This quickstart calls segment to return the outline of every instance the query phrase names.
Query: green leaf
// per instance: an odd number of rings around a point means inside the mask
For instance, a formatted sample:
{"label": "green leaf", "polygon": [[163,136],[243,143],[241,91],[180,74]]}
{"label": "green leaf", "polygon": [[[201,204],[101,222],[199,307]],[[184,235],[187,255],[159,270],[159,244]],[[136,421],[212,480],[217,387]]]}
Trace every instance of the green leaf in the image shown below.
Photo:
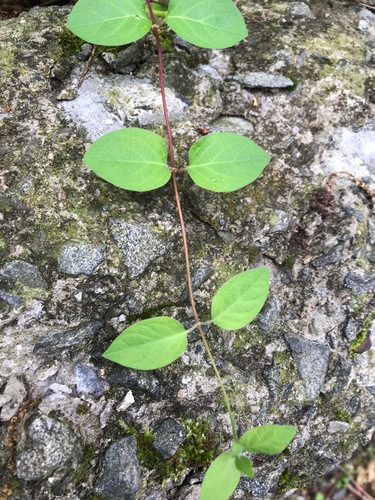
{"label": "green leaf", "polygon": [[218,456],[207,470],[202,485],[200,496],[200,500],[228,500],[228,499],[235,489],[239,481],[241,473],[236,466],[236,458],[232,456],[230,452],[225,452]]}
{"label": "green leaf", "polygon": [[[152,10],[153,12],[155,17],[166,17],[167,7],[158,3],[152,2],[151,3]],[[146,8],[146,12],[149,12],[148,9],[147,5]]]}
{"label": "green leaf", "polygon": [[158,188],[167,183],[171,176],[171,172],[167,164],[167,147],[163,139],[153,132],[137,128],[129,128],[111,132],[97,139],[89,148],[83,158],[84,163],[92,169],[98,176],[116,186],[127,190],[143,192]]}
{"label": "green leaf", "polygon": [[187,169],[189,175],[196,184],[208,190],[218,192],[228,192],[237,190],[252,182],[259,176],[269,161],[269,155],[259,146],[249,139],[236,133],[224,132],[218,132],[204,137],[194,143],[189,152],[189,165]]}
{"label": "green leaf", "polygon": [[142,370],[147,370],[156,369],[168,365],[178,358],[185,351],[187,344],[187,334],[182,324],[173,318],[165,317],[157,317],[138,322],[130,326],[120,334],[103,354],[105,358],[127,367]]}
{"label": "green leaf", "polygon": [[145,11],[144,0],[79,0],[73,8],[67,22],[67,27],[75,34],[84,40],[94,44],[112,46],[116,46],[130,43],[144,36],[150,30],[152,23]]}
{"label": "green leaf", "polygon": [[240,438],[240,442],[249,453],[261,453],[271,455],[279,454],[286,448],[293,439],[296,433],[297,429],[295,426],[285,425],[265,425],[253,428],[248,431]]}
{"label": "green leaf", "polygon": [[212,303],[211,311],[212,321],[221,328],[228,330],[240,329],[253,320],[262,308],[267,298],[269,287],[269,270],[266,266],[261,268],[248,270],[238,274],[222,285],[214,297]]}
{"label": "green leaf", "polygon": [[222,49],[232,46],[247,36],[247,29],[241,13],[231,0],[170,0],[166,18],[166,21],[170,28],[184,39],[193,44],[201,47]]}
{"label": "green leaf", "polygon": [[231,456],[234,457],[235,457],[241,454],[245,449],[244,447],[239,441],[235,440],[236,441],[233,441],[232,447],[230,451]]}
{"label": "green leaf", "polygon": [[254,473],[253,469],[252,462],[249,458],[243,455],[238,455],[236,458],[235,464],[238,470],[240,471],[247,476],[247,477],[252,478],[254,477]]}

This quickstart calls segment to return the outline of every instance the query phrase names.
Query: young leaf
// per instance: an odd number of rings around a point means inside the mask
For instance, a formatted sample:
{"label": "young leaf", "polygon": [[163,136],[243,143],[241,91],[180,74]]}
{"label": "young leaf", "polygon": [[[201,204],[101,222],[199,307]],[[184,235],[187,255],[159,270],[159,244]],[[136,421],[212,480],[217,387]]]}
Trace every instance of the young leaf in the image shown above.
{"label": "young leaf", "polygon": [[152,23],[145,11],[144,4],[144,0],[133,0],[129,1],[119,0],[79,0],[73,8],[68,18],[67,25],[68,29],[84,40],[94,44],[112,46],[116,46],[130,43],[144,36],[150,30]]}
{"label": "young leaf", "polygon": [[241,475],[240,471],[236,466],[236,457],[233,457],[230,452],[225,452],[218,456],[210,466],[207,471],[204,478],[200,494],[200,500],[228,500],[228,499],[235,489],[239,481]]}
{"label": "young leaf", "polygon": [[166,317],[157,317],[138,322],[130,326],[120,334],[103,354],[105,358],[127,367],[142,370],[147,370],[156,369],[168,365],[178,358],[185,351],[187,344],[187,335],[185,330],[181,323],[172,318]]}
{"label": "young leaf", "polygon": [[235,464],[238,470],[240,471],[247,476],[247,477],[252,478],[254,477],[254,473],[252,465],[252,461],[247,457],[243,455],[238,455],[236,458]]}
{"label": "young leaf", "polygon": [[[167,10],[167,6],[162,5],[158,3],[152,2],[151,3],[152,10],[153,12],[155,17],[165,17],[166,15]],[[146,5],[146,7],[148,13],[148,9]]]}
{"label": "young leaf", "polygon": [[170,170],[167,164],[167,148],[163,138],[152,132],[137,128],[129,128],[111,132],[97,139],[88,149],[83,159],[84,163],[92,169],[98,176],[116,186],[128,190],[141,192],[158,188],[167,183],[171,176]]}
{"label": "young leaf", "polygon": [[244,446],[239,442],[240,441],[234,440],[232,444],[232,447],[229,453],[230,453],[232,457],[235,457],[241,454],[245,450]]}
{"label": "young leaf", "polygon": [[196,184],[208,190],[218,192],[228,192],[237,190],[252,182],[259,176],[269,161],[269,155],[259,146],[249,139],[236,133],[224,132],[218,132],[204,137],[194,143],[189,152],[189,165],[187,169],[189,175]]}
{"label": "young leaf", "polygon": [[295,426],[285,425],[265,425],[253,428],[248,431],[240,438],[240,442],[249,453],[261,453],[271,455],[279,454],[286,448],[293,439],[296,433],[297,429]]}
{"label": "young leaf", "polygon": [[232,46],[247,36],[247,28],[240,12],[231,0],[170,0],[166,18],[166,21],[170,28],[184,39],[193,44],[201,47],[222,49]]}
{"label": "young leaf", "polygon": [[214,297],[212,303],[211,311],[212,321],[221,328],[228,330],[240,329],[253,320],[263,306],[267,297],[269,288],[269,270],[266,266],[261,268],[248,270],[238,274],[222,285]]}

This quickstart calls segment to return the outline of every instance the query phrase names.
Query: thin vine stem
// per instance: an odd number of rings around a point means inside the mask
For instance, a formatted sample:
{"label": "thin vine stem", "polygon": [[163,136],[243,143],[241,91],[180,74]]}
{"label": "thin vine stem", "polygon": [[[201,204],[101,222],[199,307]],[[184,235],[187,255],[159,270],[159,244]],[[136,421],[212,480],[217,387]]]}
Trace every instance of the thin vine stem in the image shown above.
{"label": "thin vine stem", "polygon": [[205,336],[197,311],[194,296],[192,282],[190,261],[185,222],[181,206],[177,178],[177,172],[172,134],[166,97],[164,77],[162,48],[158,28],[153,10],[152,11],[151,0],[146,0],[147,5],[152,23],[152,31],[156,41],[158,54],[159,72],[159,80],[165,121],[168,141],[171,173],[177,209],[182,235],[189,297],[194,318],[204,346],[223,394],[224,400],[230,419],[233,437],[234,440],[238,440],[237,432],[235,423],[228,396]]}

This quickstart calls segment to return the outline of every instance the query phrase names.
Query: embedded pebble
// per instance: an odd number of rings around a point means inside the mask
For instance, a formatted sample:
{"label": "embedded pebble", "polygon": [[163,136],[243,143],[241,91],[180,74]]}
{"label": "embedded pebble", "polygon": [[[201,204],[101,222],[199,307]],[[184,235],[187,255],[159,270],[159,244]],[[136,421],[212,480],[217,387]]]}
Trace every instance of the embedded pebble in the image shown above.
{"label": "embedded pebble", "polygon": [[331,434],[340,433],[344,433],[348,430],[350,426],[349,423],[341,421],[330,421],[329,424],[327,431]]}
{"label": "embedded pebble", "polygon": [[40,338],[35,345],[34,352],[38,354],[55,354],[57,350],[62,350],[67,348],[85,344],[92,339],[96,332],[98,331],[102,324],[96,320],[91,322],[84,322],[74,327],[68,328],[57,328],[52,330]]}
{"label": "embedded pebble", "polygon": [[0,415],[0,421],[9,421],[18,411],[27,395],[27,391],[24,384],[16,377],[11,377],[8,381],[2,394],[0,394],[0,406],[1,410]]}
{"label": "embedded pebble", "polygon": [[131,500],[135,499],[141,486],[141,469],[136,455],[137,447],[136,441],[133,436],[129,436],[111,445],[106,452],[103,463],[103,470],[95,485],[95,492],[103,497],[107,500]]}
{"label": "embedded pebble", "polygon": [[123,367],[122,366],[114,365],[107,375],[107,378],[110,383],[117,384],[124,387],[144,391],[154,395],[158,394],[160,391],[160,383],[156,376],[150,371],[141,371]]}
{"label": "embedded pebble", "polygon": [[60,470],[62,475],[70,467],[78,464],[82,451],[82,446],[78,438],[68,425],[45,415],[38,415],[31,418],[27,421],[27,425],[23,426],[17,449],[16,460],[17,476],[21,479],[27,481],[33,481],[45,479]]}
{"label": "embedded pebble", "polygon": [[37,267],[27,262],[20,260],[14,260],[4,265],[0,270],[0,274],[14,282],[19,282],[24,285],[33,288],[47,288],[47,283],[41,275]]}
{"label": "embedded pebble", "polygon": [[355,273],[348,273],[344,279],[344,283],[346,287],[350,289],[357,294],[361,294],[369,292],[375,289],[375,274]]}
{"label": "embedded pebble", "polygon": [[274,328],[277,323],[280,313],[281,306],[280,301],[275,296],[269,295],[260,313],[256,316],[255,321],[264,332],[270,332]]}
{"label": "embedded pebble", "polygon": [[168,248],[169,244],[166,238],[161,236],[161,232],[156,230],[150,224],[141,224],[129,223],[121,220],[111,219],[110,224],[110,229],[113,237],[122,254],[123,261],[128,271],[129,278],[134,278],[142,274],[153,260],[164,255]]}
{"label": "embedded pebble", "polygon": [[91,395],[95,397],[99,397],[105,393],[108,388],[108,384],[106,384],[104,380],[98,377],[97,371],[94,367],[86,365],[79,365],[75,368],[76,386],[76,391],[78,396],[87,395]]}
{"label": "embedded pebble", "polygon": [[313,400],[317,398],[323,385],[327,371],[330,353],[330,348],[326,345],[304,339],[292,334],[284,335],[291,350],[292,355],[297,364],[299,374],[303,381],[306,389],[306,398],[309,400]]}
{"label": "embedded pebble", "polygon": [[103,244],[96,245],[85,243],[72,243],[64,246],[59,255],[58,260],[59,270],[64,273],[72,275],[85,274],[90,276],[94,270],[104,259],[103,253],[105,248]]}
{"label": "embedded pebble", "polygon": [[315,17],[306,3],[302,2],[291,2],[290,7],[289,5],[290,11],[292,16],[297,17],[304,17],[310,19],[315,19]]}
{"label": "embedded pebble", "polygon": [[337,245],[328,252],[324,255],[324,256],[316,258],[311,261],[310,265],[315,268],[320,268],[325,267],[328,265],[337,264],[341,261],[343,249],[343,245]]}
{"label": "embedded pebble", "polygon": [[166,418],[155,431],[155,439],[152,444],[153,448],[159,451],[161,455],[165,460],[173,456],[177,451],[180,445],[186,437],[186,429],[173,419],[171,418]]}
{"label": "embedded pebble", "polygon": [[280,89],[289,88],[294,86],[294,82],[288,77],[280,75],[261,72],[251,72],[247,73],[242,73],[236,74],[230,78],[233,80],[238,81],[243,87],[248,88],[261,88]]}

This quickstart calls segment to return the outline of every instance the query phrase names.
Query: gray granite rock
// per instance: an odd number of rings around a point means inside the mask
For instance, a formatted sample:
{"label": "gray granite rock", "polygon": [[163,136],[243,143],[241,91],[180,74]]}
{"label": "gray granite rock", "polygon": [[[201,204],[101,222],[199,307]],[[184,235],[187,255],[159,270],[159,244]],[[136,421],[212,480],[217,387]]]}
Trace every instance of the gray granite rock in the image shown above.
{"label": "gray granite rock", "polygon": [[254,130],[254,126],[250,121],[240,117],[236,117],[224,116],[216,120],[212,123],[210,128],[211,132],[234,132],[249,137],[253,134]]}
{"label": "gray granite rock", "polygon": [[306,3],[302,2],[291,2],[290,6],[289,6],[292,16],[297,17],[304,17],[310,19],[315,19],[315,17]]}
{"label": "gray granite rock", "polygon": [[95,485],[95,492],[103,497],[107,500],[134,500],[141,486],[141,469],[136,454],[137,447],[135,438],[132,435],[111,445],[107,451],[103,463],[103,470]]}
{"label": "gray granite rock", "polygon": [[87,243],[78,242],[65,245],[62,249],[58,257],[59,270],[64,273],[74,275],[83,274],[90,275],[94,270],[104,259],[103,253],[105,248],[105,246],[101,244],[97,245]]}
{"label": "gray granite rock", "polygon": [[91,366],[87,365],[79,365],[75,367],[76,387],[76,392],[78,396],[87,395],[91,395],[95,397],[99,397],[103,395],[106,391],[108,389],[108,385],[103,379],[99,378],[97,369]]}
{"label": "gray granite rock", "polygon": [[94,336],[101,326],[102,324],[96,320],[91,322],[83,322],[76,326],[69,328],[57,328],[52,330],[37,341],[34,348],[34,352],[38,354],[55,354],[56,352],[80,345],[86,345]]}
{"label": "gray granite rock", "polygon": [[275,296],[269,295],[262,309],[255,319],[255,321],[260,327],[264,332],[269,332],[273,329],[276,324],[280,314],[280,310],[281,306],[280,301]]}
{"label": "gray granite rock", "polygon": [[285,338],[291,350],[292,355],[296,362],[299,374],[304,383],[306,391],[306,400],[315,400],[318,396],[323,385],[327,371],[330,354],[330,348],[326,345],[321,344],[316,342],[304,339],[292,334],[286,334]]}
{"label": "gray granite rock", "polygon": [[274,89],[285,89],[290,88],[294,86],[294,82],[290,78],[280,75],[261,72],[250,72],[246,73],[238,73],[230,78],[239,82],[243,87],[251,89],[253,88]]}
{"label": "gray granite rock", "polygon": [[341,433],[345,433],[349,428],[350,427],[349,423],[341,421],[331,421],[329,424],[327,431],[331,434]]}
{"label": "gray granite rock", "polygon": [[0,270],[0,274],[5,277],[14,282],[19,282],[24,285],[33,288],[47,288],[47,283],[41,275],[37,267],[27,262],[20,260],[14,260],[4,265]]}
{"label": "gray granite rock", "polygon": [[168,242],[166,238],[150,224],[140,223],[131,223],[116,219],[111,219],[110,224],[110,230],[113,237],[122,254],[122,258],[124,263],[127,268],[129,277],[134,278],[142,274],[153,260],[164,255],[168,248]]}
{"label": "gray granite rock", "polygon": [[351,289],[354,293],[359,294],[363,294],[371,291],[375,289],[375,274],[355,273],[348,273],[344,279],[344,283],[347,288]]}
{"label": "gray granite rock", "polygon": [[180,445],[186,437],[186,429],[173,419],[171,418],[166,418],[155,431],[156,435],[152,445],[161,455],[165,459],[172,457],[177,451]]}
{"label": "gray granite rock", "polygon": [[50,418],[45,415],[38,415],[31,418],[23,428],[17,448],[16,463],[16,469],[18,478],[28,481],[40,480],[45,479],[56,473],[63,474],[67,467],[77,465],[82,453],[82,445],[75,433],[71,430],[69,426],[57,420]]}
{"label": "gray granite rock", "polygon": [[[123,75],[113,74],[105,78],[101,75],[93,71],[88,73],[79,90],[78,94],[74,100],[63,100],[60,105],[72,119],[86,128],[90,138],[94,140],[108,132],[122,128],[124,124],[132,126],[144,127],[148,125],[163,123],[163,115],[159,92],[148,78],[136,78],[132,75]],[[171,120],[183,120],[187,118],[185,111],[186,104],[167,87],[167,95],[170,112]],[[124,64],[120,61],[118,69],[125,70]],[[116,65],[116,59],[111,58],[110,63]],[[77,71],[76,78],[80,76]],[[101,119],[97,120],[99,115]]]}

